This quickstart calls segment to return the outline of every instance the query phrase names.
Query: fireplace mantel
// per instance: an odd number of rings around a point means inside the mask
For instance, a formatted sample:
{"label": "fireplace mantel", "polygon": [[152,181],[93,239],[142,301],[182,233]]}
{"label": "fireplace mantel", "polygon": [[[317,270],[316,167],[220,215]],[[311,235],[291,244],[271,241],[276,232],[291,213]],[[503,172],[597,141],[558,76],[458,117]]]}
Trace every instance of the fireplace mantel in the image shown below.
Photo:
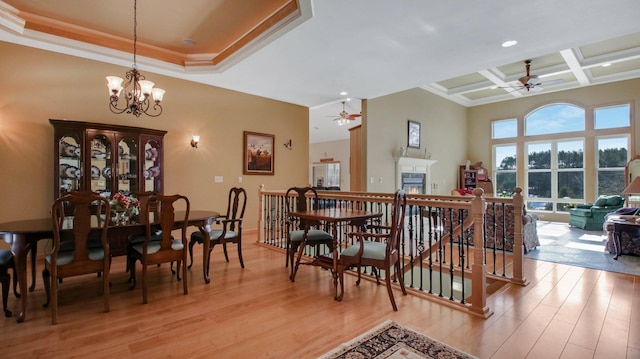
{"label": "fireplace mantel", "polygon": [[394,157],[394,161],[396,162],[396,189],[400,189],[402,186],[402,173],[416,173],[425,174],[425,194],[431,194],[430,168],[437,160],[426,159],[422,158],[402,157]]}

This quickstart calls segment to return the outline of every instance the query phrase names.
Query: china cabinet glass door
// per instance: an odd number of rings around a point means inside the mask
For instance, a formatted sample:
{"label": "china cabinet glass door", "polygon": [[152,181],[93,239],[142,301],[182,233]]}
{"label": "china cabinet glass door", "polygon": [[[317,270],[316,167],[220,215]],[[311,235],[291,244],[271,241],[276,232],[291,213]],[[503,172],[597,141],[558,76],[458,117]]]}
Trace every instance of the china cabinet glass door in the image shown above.
{"label": "china cabinet glass door", "polygon": [[128,193],[137,191],[138,187],[138,172],[137,174],[138,162],[137,158],[138,150],[138,144],[136,139],[128,134],[120,138],[118,142],[117,169],[117,191]]}
{"label": "china cabinet glass door", "polygon": [[90,148],[91,152],[90,159],[91,179],[90,190],[96,192],[109,199],[111,199],[114,180],[113,181],[114,175],[111,160],[112,147],[110,138],[104,134],[98,134],[90,138]]}
{"label": "china cabinet glass door", "polygon": [[62,195],[73,190],[80,190],[82,181],[82,165],[81,167],[82,150],[81,141],[78,135],[62,135],[59,140],[59,177],[58,181],[59,185],[59,194]]}
{"label": "china cabinet glass door", "polygon": [[162,178],[162,173],[160,153],[160,145],[159,141],[152,139],[145,141],[144,154],[145,154],[144,165],[144,191],[153,191],[162,192],[161,186]]}

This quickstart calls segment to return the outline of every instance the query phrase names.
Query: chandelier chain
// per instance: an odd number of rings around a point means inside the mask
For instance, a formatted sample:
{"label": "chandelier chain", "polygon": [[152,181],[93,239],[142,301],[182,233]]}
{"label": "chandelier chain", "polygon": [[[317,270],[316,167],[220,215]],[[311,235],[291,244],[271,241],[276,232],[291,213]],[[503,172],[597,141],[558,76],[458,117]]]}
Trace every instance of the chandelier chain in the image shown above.
{"label": "chandelier chain", "polygon": [[137,53],[137,0],[134,0],[134,14],[133,43],[133,58],[134,62],[133,67],[137,69],[137,59],[136,61]]}

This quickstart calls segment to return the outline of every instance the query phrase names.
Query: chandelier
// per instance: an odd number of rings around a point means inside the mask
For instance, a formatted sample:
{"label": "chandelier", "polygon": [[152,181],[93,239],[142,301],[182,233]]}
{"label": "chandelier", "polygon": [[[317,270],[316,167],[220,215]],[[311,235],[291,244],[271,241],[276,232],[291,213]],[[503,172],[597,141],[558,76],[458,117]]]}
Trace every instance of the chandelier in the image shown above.
{"label": "chandelier", "polygon": [[[162,112],[162,107],[160,104],[163,98],[165,91],[159,88],[154,88],[154,83],[145,79],[144,75],[139,72],[136,61],[137,27],[137,0],[134,0],[134,17],[133,58],[134,62],[131,70],[127,71],[125,76],[127,81],[122,87],[123,79],[116,76],[107,76],[107,85],[109,89],[110,100],[109,107],[114,114],[130,113],[138,117],[143,113],[151,117],[158,117]],[[123,96],[124,101],[120,101],[122,90],[125,92]],[[151,108],[151,95],[153,98],[154,105]]]}

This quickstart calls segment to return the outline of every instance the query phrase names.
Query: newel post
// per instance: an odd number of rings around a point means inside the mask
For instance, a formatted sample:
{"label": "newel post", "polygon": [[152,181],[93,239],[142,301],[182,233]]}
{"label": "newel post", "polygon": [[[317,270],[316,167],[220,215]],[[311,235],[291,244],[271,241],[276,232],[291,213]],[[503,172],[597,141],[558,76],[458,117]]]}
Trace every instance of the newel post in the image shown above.
{"label": "newel post", "polygon": [[530,283],[524,278],[523,263],[524,252],[523,237],[524,233],[523,232],[524,208],[523,196],[521,194],[522,190],[519,186],[514,189],[513,202],[514,234],[513,259],[513,271],[512,282],[522,285],[527,285]]}
{"label": "newel post", "polygon": [[484,191],[480,188],[476,188],[473,193],[474,197],[471,201],[471,215],[473,219],[473,263],[471,267],[472,271],[472,288],[471,305],[470,309],[473,313],[481,316],[487,318],[494,313],[487,305],[486,282],[486,269],[483,246],[484,218],[486,202],[483,196]]}
{"label": "newel post", "polygon": [[263,199],[264,195],[263,194],[265,185],[261,184],[259,187],[258,196],[259,196],[258,201],[258,208],[257,239],[257,243],[261,243],[265,240],[264,236],[263,227],[265,219],[264,218],[264,207]]}

